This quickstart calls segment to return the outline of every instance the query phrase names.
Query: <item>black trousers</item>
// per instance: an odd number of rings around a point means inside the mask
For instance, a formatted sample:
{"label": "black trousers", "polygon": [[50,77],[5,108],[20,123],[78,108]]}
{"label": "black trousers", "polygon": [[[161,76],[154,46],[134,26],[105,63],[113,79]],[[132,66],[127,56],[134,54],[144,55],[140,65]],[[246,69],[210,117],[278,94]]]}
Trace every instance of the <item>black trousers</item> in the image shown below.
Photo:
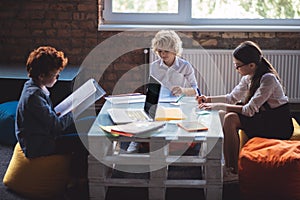
{"label": "black trousers", "polygon": [[81,139],[82,138],[86,137],[86,135],[83,135],[79,136],[79,134],[75,133],[73,134],[68,134],[60,136],[56,139],[56,153],[59,154],[67,154],[71,156],[71,169],[70,173],[72,177],[73,178],[78,179],[87,179],[88,165],[87,161],[88,155],[89,154],[87,149],[84,145]]}

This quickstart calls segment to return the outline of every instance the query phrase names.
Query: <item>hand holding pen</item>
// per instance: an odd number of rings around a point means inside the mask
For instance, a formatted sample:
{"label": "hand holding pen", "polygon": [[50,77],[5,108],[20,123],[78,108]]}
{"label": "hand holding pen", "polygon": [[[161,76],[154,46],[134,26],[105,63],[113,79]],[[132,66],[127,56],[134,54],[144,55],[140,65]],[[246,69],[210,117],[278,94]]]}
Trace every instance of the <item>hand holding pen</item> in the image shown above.
{"label": "hand holding pen", "polygon": [[197,94],[196,99],[198,102],[198,104],[205,103],[207,100],[206,96],[202,95],[199,88],[197,88]]}

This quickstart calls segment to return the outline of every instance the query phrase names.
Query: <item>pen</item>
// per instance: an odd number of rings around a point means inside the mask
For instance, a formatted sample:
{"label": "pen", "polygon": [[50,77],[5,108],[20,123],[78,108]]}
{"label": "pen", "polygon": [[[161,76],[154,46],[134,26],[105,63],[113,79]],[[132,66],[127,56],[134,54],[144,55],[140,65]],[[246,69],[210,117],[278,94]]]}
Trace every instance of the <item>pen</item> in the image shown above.
{"label": "pen", "polygon": [[176,101],[177,104],[185,95],[186,94],[182,94]]}
{"label": "pen", "polygon": [[197,88],[197,92],[198,96],[201,96],[201,93],[199,88]]}
{"label": "pen", "polygon": [[[201,93],[199,88],[197,88],[197,92],[198,96],[201,96]],[[204,99],[202,99],[203,104],[204,103]]]}

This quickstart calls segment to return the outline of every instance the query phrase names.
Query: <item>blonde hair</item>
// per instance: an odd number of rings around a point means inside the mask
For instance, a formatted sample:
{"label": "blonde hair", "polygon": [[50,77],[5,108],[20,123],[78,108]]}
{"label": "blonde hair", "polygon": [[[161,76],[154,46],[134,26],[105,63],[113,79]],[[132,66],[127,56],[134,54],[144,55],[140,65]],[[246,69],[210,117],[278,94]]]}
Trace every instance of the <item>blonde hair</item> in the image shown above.
{"label": "blonde hair", "polygon": [[152,40],[152,47],[151,47],[154,52],[157,53],[158,50],[162,50],[169,51],[174,53],[178,56],[181,56],[183,50],[182,46],[182,42],[180,38],[176,32],[172,30],[162,30],[158,32],[157,32],[155,36]]}

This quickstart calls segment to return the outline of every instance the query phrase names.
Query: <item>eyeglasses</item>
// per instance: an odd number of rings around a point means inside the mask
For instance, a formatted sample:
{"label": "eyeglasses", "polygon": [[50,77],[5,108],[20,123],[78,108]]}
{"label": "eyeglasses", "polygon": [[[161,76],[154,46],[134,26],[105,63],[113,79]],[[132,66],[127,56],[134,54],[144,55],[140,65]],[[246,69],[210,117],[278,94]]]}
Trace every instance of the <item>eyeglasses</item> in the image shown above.
{"label": "eyeglasses", "polygon": [[237,65],[235,62],[234,65],[237,70],[238,69],[241,67],[246,66],[244,65],[248,65],[249,64],[245,64]]}

